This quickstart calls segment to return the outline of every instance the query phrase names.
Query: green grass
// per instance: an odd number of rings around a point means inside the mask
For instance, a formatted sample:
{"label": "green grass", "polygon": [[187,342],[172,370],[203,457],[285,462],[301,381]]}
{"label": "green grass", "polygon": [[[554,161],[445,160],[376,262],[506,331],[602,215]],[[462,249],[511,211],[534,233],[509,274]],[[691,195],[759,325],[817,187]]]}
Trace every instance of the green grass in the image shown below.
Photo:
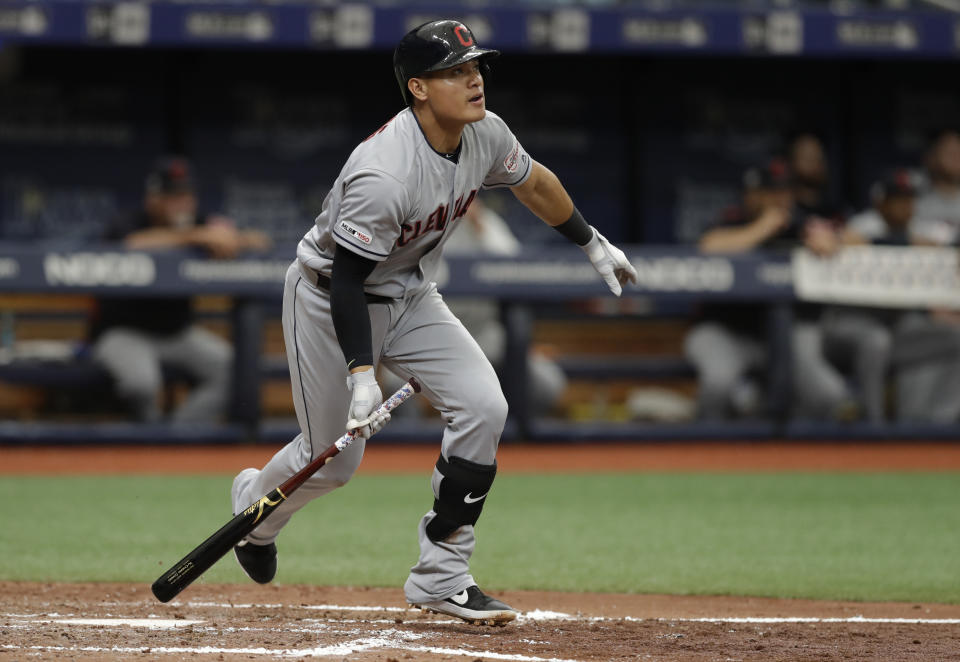
{"label": "green grass", "polygon": [[[960,602],[960,477],[956,474],[822,474],[716,475],[710,474],[500,475],[478,526],[479,543],[472,565],[473,575],[489,590],[515,589],[777,596],[834,599]],[[124,477],[0,477],[0,497],[6,506],[0,515],[0,580],[149,582],[227,519],[230,476]],[[288,583],[401,586],[417,554],[415,524],[431,502],[426,476],[358,477],[345,488],[312,503],[293,519],[280,538],[281,562],[279,581]],[[200,582],[248,582],[229,557],[213,567]]]}

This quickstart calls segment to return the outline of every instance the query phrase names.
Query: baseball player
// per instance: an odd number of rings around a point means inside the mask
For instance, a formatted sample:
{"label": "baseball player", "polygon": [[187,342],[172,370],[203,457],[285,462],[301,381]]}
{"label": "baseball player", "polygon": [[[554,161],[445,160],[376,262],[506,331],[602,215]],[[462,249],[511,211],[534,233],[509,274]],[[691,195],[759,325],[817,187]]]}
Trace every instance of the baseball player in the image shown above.
{"label": "baseball player", "polygon": [[622,286],[637,275],[625,256],[585,221],[554,174],[529,157],[502,119],[486,110],[483,71],[498,51],[479,48],[469,27],[449,19],[422,24],[404,36],[394,51],[394,71],[407,107],[358,145],[342,168],[313,226],[300,243],[285,282],[282,319],[296,411],[301,432],[260,470],[246,468],[233,480],[232,503],[235,514],[299,470],[346,430],[360,429],[362,436],[319,471],[234,549],[238,560],[251,579],[264,584],[272,580],[278,567],[275,539],[294,513],[311,500],[345,484],[360,464],[366,440],[390,419],[371,415],[383,399],[374,372],[381,363],[403,377],[417,377],[425,395],[446,421],[440,455],[432,475],[433,505],[418,523],[419,557],[404,586],[410,604],[477,623],[502,625],[517,616],[511,607],[482,593],[469,573],[468,563],[475,546],[474,529],[496,474],[496,451],[508,409],[495,372],[477,344],[445,304],[433,282],[444,243],[481,188],[508,187],[534,214],[582,247],[611,290],[620,296]]}

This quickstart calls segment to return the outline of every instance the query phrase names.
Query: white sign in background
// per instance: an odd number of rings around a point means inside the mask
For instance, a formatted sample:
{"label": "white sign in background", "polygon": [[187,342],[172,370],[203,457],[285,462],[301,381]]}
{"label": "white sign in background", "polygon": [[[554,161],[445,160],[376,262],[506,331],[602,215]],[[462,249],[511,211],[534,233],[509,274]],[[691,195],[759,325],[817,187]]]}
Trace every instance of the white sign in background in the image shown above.
{"label": "white sign in background", "polygon": [[958,251],[954,248],[858,246],[845,248],[833,257],[821,258],[804,249],[796,250],[792,256],[793,274],[797,297],[802,300],[829,303],[894,308],[960,308],[960,274],[958,270]]}

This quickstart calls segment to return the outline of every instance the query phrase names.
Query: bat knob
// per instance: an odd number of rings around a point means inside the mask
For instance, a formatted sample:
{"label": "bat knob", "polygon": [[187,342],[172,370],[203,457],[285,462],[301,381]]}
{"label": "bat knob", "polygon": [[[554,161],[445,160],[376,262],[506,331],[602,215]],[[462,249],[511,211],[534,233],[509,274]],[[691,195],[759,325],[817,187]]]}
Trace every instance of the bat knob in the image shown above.
{"label": "bat knob", "polygon": [[415,393],[421,393],[421,387],[418,381],[414,378],[410,378],[408,381]]}

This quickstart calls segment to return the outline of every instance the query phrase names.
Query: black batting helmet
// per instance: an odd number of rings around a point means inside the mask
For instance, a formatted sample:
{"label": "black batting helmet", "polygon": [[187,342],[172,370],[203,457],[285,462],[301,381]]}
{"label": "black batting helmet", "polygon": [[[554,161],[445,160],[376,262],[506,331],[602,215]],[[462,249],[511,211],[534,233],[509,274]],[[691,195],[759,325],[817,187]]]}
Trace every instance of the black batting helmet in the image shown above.
{"label": "black batting helmet", "polygon": [[436,20],[421,25],[406,34],[395,49],[393,59],[395,75],[406,103],[410,104],[412,100],[407,84],[409,80],[426,72],[436,71],[452,67],[477,58],[496,57],[500,51],[479,48],[471,31],[464,24],[454,20]]}

